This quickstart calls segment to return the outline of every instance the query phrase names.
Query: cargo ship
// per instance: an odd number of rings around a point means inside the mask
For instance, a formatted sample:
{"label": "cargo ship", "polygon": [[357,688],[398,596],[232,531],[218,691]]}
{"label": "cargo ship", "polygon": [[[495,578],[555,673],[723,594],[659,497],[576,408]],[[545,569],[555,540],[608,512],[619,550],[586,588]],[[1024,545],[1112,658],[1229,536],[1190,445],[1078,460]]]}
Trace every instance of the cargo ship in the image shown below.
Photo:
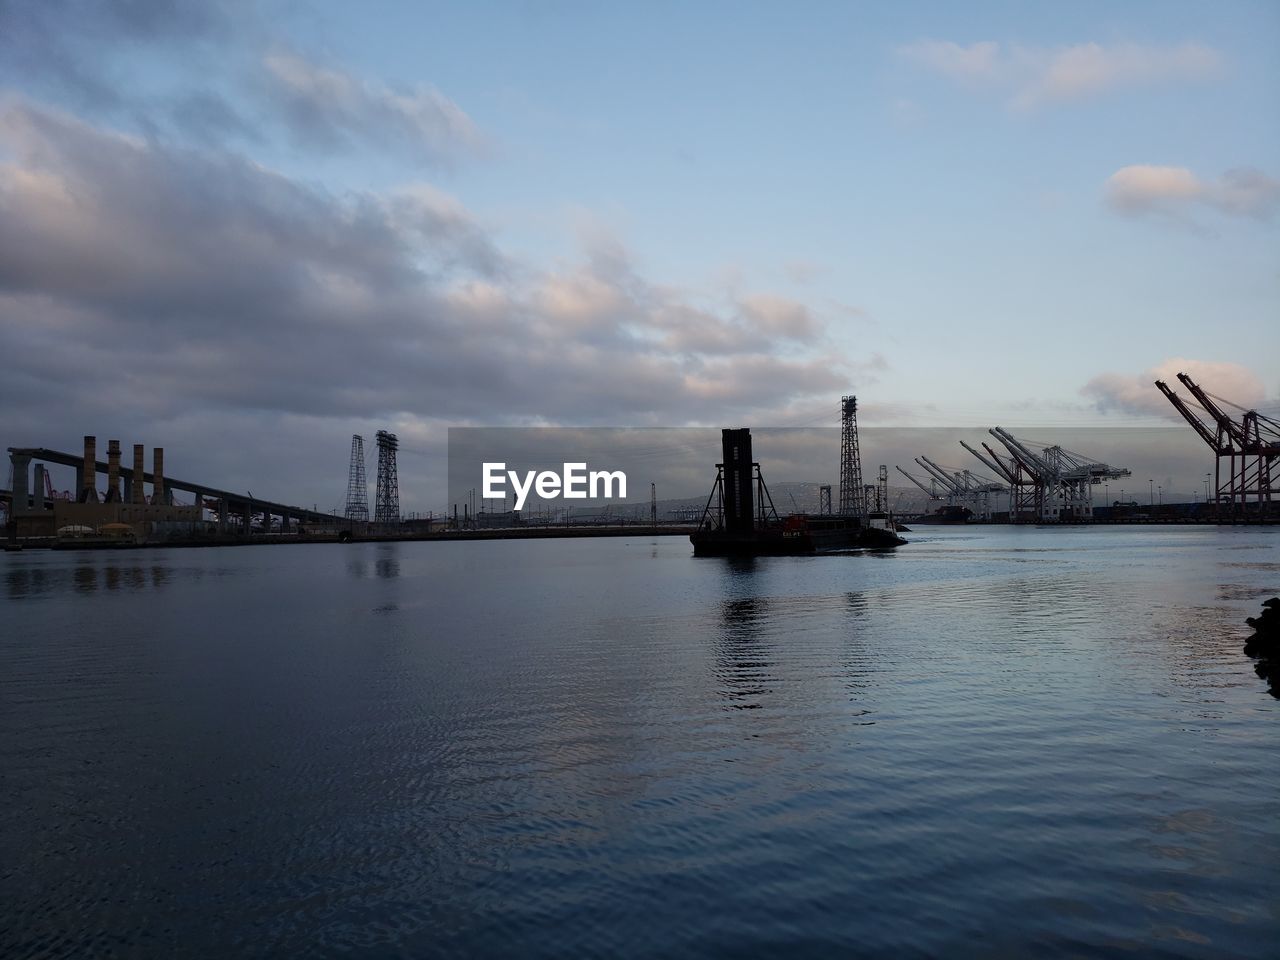
{"label": "cargo ship", "polygon": [[697,530],[690,536],[695,556],[767,556],[800,555],[852,549],[888,549],[907,543],[897,533],[892,519],[886,514],[851,515],[794,513],[782,518],[776,511],[758,463],[753,460],[750,429],[740,428],[722,430],[723,463],[716,464],[717,475]]}

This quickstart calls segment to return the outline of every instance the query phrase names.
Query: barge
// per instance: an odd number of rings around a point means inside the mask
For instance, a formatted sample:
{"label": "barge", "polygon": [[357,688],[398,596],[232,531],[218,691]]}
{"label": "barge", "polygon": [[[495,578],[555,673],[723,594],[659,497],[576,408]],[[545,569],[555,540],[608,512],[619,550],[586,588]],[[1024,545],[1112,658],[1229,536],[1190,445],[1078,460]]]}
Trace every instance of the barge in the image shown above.
{"label": "barge", "polygon": [[716,465],[717,475],[697,530],[689,536],[696,556],[767,556],[800,555],[852,549],[888,549],[906,543],[897,533],[888,515],[803,514],[798,512],[781,518],[776,511],[758,463],[753,461],[750,430],[741,428],[722,430],[723,462]]}

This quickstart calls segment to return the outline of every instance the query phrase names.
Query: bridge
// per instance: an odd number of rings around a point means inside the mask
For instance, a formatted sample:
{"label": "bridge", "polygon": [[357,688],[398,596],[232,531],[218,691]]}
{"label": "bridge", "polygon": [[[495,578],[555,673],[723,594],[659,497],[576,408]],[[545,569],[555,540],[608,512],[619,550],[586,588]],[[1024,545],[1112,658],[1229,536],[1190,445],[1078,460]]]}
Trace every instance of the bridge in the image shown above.
{"label": "bridge", "polygon": [[[255,498],[251,494],[234,492],[209,485],[170,477],[165,474],[135,469],[120,463],[107,463],[87,456],[44,448],[25,448],[9,447],[8,451],[13,467],[13,491],[3,491],[0,498],[10,502],[10,517],[29,512],[27,505],[30,495],[27,479],[32,461],[68,466],[76,470],[75,493],[97,485],[85,476],[89,464],[93,463],[93,473],[119,477],[126,486],[125,502],[130,500],[129,491],[134,483],[151,483],[167,503],[170,492],[176,490],[192,495],[197,505],[215,510],[219,518],[219,529],[226,530],[229,517],[236,516],[244,532],[249,532],[252,516],[262,514],[265,528],[270,528],[271,517],[280,517],[282,531],[288,531],[294,522],[334,525],[335,517],[331,514],[279,502]],[[42,490],[35,490],[36,510],[49,508],[53,505]]]}

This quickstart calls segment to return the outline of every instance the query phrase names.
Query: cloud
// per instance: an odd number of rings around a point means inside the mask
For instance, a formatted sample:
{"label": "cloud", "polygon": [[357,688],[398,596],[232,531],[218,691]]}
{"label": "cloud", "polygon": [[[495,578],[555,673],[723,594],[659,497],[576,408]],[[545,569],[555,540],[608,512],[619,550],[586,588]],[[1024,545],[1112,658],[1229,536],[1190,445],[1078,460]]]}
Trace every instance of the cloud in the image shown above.
{"label": "cloud", "polygon": [[765,294],[745,296],[739,302],[739,308],[749,327],[767,336],[796,341],[812,341],[819,333],[819,325],[806,305],[787,298]]}
{"label": "cloud", "polygon": [[976,81],[987,81],[995,79],[1004,69],[999,44],[993,41],[984,41],[965,46],[949,41],[925,39],[899,48],[900,55],[920,66],[953,79],[969,82]]}
{"label": "cloud", "polygon": [[1067,47],[1047,48],[983,41],[964,46],[951,41],[926,39],[898,48],[899,55],[916,65],[974,89],[999,92],[1013,109],[1027,110],[1046,105],[1082,100],[1118,90],[1206,80],[1219,73],[1222,56],[1210,47],[1189,43],[1176,46],[1148,46],[1131,43],[1104,45],[1092,42]]}
{"label": "cloud", "polygon": [[1253,168],[1230,169],[1215,181],[1203,181],[1187,168],[1155,165],[1129,165],[1109,176],[1105,186],[1106,201],[1112,210],[1122,215],[1137,216],[1153,214],[1182,219],[1194,208],[1209,208],[1229,216],[1243,216],[1263,220],[1271,218],[1280,204],[1280,182]]}
{"label": "cloud", "polygon": [[417,158],[437,165],[481,149],[485,140],[474,123],[457,104],[432,87],[396,90],[358,78],[334,66],[322,66],[286,49],[277,49],[265,56],[264,92],[277,107],[295,138],[306,146],[345,147],[361,144],[399,149]]}
{"label": "cloud", "polygon": [[201,55],[218,45],[225,44],[234,27],[241,29],[254,17],[250,6],[235,0],[201,3],[177,3],[166,0],[41,0],[37,3],[0,0],[0,70],[25,84],[43,85],[81,105],[101,111],[125,108],[126,71],[119,64],[142,49],[172,55],[177,51],[188,60],[198,51]]}
{"label": "cloud", "polygon": [[802,285],[811,284],[828,273],[827,267],[819,263],[801,259],[789,260],[783,264],[783,269],[786,276],[791,282]]}
{"label": "cloud", "polygon": [[1176,379],[1177,372],[1185,373],[1208,392],[1221,396],[1243,407],[1256,408],[1266,401],[1266,390],[1262,381],[1248,368],[1232,362],[1206,361],[1182,358],[1171,358],[1137,375],[1105,373],[1091,379],[1079,392],[1091,399],[1100,412],[1162,417],[1180,420],[1179,414],[1153,383],[1157,380],[1163,380],[1174,390],[1189,399],[1187,392]]}
{"label": "cloud", "polygon": [[[15,443],[74,449],[78,435],[105,430],[169,448],[177,476],[229,484],[237,477],[272,478],[280,495],[322,504],[340,495],[349,433],[390,424],[405,436],[438,437],[442,423],[552,423],[652,425],[768,421],[772,412],[836,395],[861,368],[825,343],[823,317],[808,305],[771,294],[693,293],[658,283],[639,273],[622,243],[604,236],[589,241],[583,257],[545,269],[504,254],[490,230],[456,199],[425,183],[385,192],[333,193],[224,151],[208,152],[120,134],[19,101],[0,110],[0,325],[0,350],[11,373],[0,381],[0,400]],[[331,476],[315,471],[318,448],[332,451],[339,467]],[[430,490],[415,492],[401,471],[406,504],[432,505]],[[313,450],[288,458],[280,450]]]}

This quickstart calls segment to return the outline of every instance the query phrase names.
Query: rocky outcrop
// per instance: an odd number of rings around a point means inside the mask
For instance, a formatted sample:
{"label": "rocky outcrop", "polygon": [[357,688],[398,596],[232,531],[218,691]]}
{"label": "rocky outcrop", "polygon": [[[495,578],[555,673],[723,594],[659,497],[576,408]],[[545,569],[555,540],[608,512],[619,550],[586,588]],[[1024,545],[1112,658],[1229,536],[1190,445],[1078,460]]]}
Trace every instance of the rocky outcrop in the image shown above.
{"label": "rocky outcrop", "polygon": [[1280,699],[1280,597],[1273,597],[1263,603],[1263,610],[1260,616],[1247,618],[1246,623],[1255,631],[1244,646],[1244,652],[1257,661],[1255,669],[1260,677],[1268,681],[1272,695]]}

